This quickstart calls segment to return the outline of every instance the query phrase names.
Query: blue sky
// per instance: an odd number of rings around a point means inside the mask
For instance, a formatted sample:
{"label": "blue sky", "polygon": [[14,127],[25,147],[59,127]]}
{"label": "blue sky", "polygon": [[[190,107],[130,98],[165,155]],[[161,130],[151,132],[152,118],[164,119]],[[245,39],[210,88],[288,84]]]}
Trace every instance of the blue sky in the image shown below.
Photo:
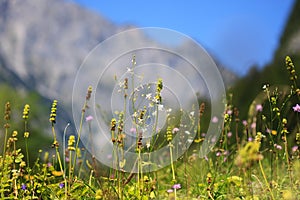
{"label": "blue sky", "polygon": [[247,1],[229,0],[225,1],[209,0],[192,0],[188,1],[164,0],[141,1],[141,0],[122,1],[110,0],[112,1],[88,0],[71,0],[99,13],[107,19],[119,25],[132,24],[139,27],[157,27],[173,29],[189,36],[199,42],[211,55],[233,71],[240,75],[245,75],[249,68],[254,65],[261,67],[271,61],[273,54],[277,47],[287,19],[291,10],[294,0],[255,0]]}

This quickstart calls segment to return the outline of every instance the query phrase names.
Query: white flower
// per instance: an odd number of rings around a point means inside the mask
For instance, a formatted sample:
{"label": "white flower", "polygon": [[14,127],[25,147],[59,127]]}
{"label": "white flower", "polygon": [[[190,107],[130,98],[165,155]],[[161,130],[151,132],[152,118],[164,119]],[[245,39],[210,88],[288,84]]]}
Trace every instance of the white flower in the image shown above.
{"label": "white flower", "polygon": [[151,93],[147,93],[149,94],[146,94],[146,99],[151,100],[152,93],[151,95]]}
{"label": "white flower", "polygon": [[161,111],[163,111],[163,105],[159,104],[158,106],[158,110]]}
{"label": "white flower", "polygon": [[185,134],[190,135],[191,133],[189,131],[185,131]]}

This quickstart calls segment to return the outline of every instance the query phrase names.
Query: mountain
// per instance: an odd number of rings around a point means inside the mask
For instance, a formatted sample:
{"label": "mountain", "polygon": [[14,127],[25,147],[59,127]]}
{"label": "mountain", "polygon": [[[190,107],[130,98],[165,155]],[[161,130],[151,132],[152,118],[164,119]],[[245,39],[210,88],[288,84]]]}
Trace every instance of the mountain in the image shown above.
{"label": "mountain", "polygon": [[[72,87],[77,70],[90,50],[98,44],[113,35],[122,31],[130,29],[135,27],[126,25],[118,27],[100,15],[85,9],[73,3],[60,0],[0,0],[0,50],[1,60],[4,64],[6,73],[11,73],[15,77],[11,81],[12,84],[17,84],[17,82],[26,87],[36,90],[44,96],[48,98],[57,98],[69,105]],[[132,35],[132,40],[124,41],[122,45],[132,46],[141,42],[156,43],[143,34]],[[234,74],[223,68],[225,83],[231,83],[235,78]],[[170,58],[159,57],[155,60],[165,60]],[[166,63],[174,63],[171,59]]]}

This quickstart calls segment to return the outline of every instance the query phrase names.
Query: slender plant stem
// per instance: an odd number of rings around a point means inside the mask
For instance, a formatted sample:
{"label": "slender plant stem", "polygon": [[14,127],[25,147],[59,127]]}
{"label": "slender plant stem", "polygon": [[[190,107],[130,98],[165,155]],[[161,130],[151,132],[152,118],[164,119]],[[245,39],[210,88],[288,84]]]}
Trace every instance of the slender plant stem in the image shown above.
{"label": "slender plant stem", "polygon": [[273,193],[271,189],[270,184],[269,184],[264,171],[263,168],[262,163],[261,165],[261,160],[259,160],[259,166],[264,179],[265,183],[266,184],[269,191],[271,195],[272,200],[275,200]]}

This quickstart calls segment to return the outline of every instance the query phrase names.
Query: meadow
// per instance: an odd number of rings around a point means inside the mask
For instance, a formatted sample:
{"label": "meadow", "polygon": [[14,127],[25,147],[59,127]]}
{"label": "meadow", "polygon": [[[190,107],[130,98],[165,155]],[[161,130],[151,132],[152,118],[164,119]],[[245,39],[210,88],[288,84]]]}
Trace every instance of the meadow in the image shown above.
{"label": "meadow", "polygon": [[[24,102],[23,110],[18,113],[13,113],[11,102],[6,102],[2,122],[1,139],[3,146],[0,158],[0,191],[1,199],[137,199],[145,200],[152,199],[185,199],[189,200],[198,199],[282,199],[289,200],[300,199],[300,125],[299,121],[300,109],[300,90],[297,84],[297,73],[291,58],[287,56],[285,62],[286,72],[289,76],[290,85],[282,87],[266,84],[261,87],[262,94],[248,107],[247,119],[240,118],[239,108],[234,105],[232,99],[235,93],[228,93],[222,119],[217,119],[210,115],[210,105],[206,102],[199,101],[199,106],[192,114],[181,110],[178,115],[187,122],[191,132],[195,131],[196,135],[191,144],[178,159],[173,160],[176,156],[175,145],[184,145],[173,140],[177,136],[185,141],[189,132],[184,129],[185,125],[178,122],[176,117],[167,116],[168,122],[149,143],[143,140],[143,128],[147,123],[147,119],[153,116],[147,109],[136,109],[134,101],[132,105],[134,126],[132,130],[136,135],[136,139],[131,149],[137,156],[135,162],[133,171],[124,170],[129,161],[124,158],[128,151],[125,129],[125,109],[118,112],[118,116],[105,123],[109,126],[112,146],[111,159],[112,167],[102,165],[95,157],[92,152],[87,152],[81,144],[81,137],[85,127],[89,127],[95,121],[88,111],[90,99],[94,91],[92,87],[87,88],[87,93],[81,97],[86,100],[82,106],[80,125],[75,135],[69,135],[65,144],[60,140],[56,130],[57,111],[60,103],[54,99],[49,111],[49,126],[53,134],[52,149],[40,149],[35,160],[30,157],[32,148],[28,143],[33,137],[30,128],[31,109],[36,106],[30,102]],[[163,103],[164,99],[160,92],[164,89],[162,79],[158,79],[151,95],[145,95],[155,115],[154,125],[150,128],[156,133],[158,111]],[[209,123],[214,123],[218,120],[222,120],[221,132],[208,154],[203,157],[199,150],[205,141],[212,138],[207,138],[205,134]],[[156,164],[147,162],[142,155],[158,150],[163,147],[167,147],[169,153],[163,156],[168,156],[169,164],[161,169],[153,170]],[[130,79],[123,79],[121,85],[121,91],[124,95],[124,101],[129,100],[128,88],[133,86]],[[12,119],[12,115],[22,120],[22,128],[15,128]],[[197,115],[197,121],[193,121],[193,115]],[[152,170],[148,170],[149,166],[153,166]]]}

